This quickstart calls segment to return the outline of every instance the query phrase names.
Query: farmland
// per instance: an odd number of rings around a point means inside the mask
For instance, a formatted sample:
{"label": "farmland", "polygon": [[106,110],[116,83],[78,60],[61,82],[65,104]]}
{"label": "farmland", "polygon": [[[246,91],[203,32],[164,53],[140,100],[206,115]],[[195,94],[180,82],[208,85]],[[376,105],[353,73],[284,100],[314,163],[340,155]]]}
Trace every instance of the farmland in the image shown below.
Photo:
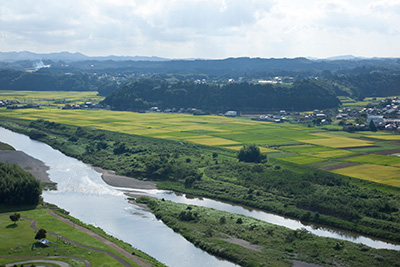
{"label": "farmland", "polygon": [[81,103],[87,101],[92,101],[96,102],[101,101],[104,97],[97,96],[97,92],[90,91],[82,92],[71,91],[67,92],[59,91],[15,91],[0,90],[0,99],[4,99],[15,100],[22,102],[30,103],[51,104],[63,103],[74,104]]}
{"label": "farmland", "polygon": [[[271,157],[280,158],[289,162],[314,166],[316,162],[323,165],[323,161],[339,164],[345,162],[355,162],[360,170],[367,164],[373,164],[377,166],[384,166],[389,164],[392,168],[373,168],[369,167],[367,175],[360,175],[357,171],[335,169],[335,172],[361,179],[368,179],[368,175],[373,176],[375,181],[392,185],[397,185],[396,180],[400,179],[400,169],[399,158],[393,155],[400,149],[399,135],[383,133],[360,132],[350,133],[339,131],[328,131],[320,127],[305,127],[288,122],[281,124],[276,124],[268,122],[253,121],[243,117],[229,118],[221,116],[196,116],[185,114],[147,113],[140,113],[100,110],[64,110],[54,107],[43,107],[39,109],[24,109],[14,110],[0,109],[0,116],[4,116],[32,120],[42,119],[70,125],[81,126],[164,139],[178,140],[198,144],[230,149],[237,151],[243,144],[257,144],[263,153],[268,153]],[[63,99],[67,95],[60,93],[57,98]],[[390,179],[388,182],[386,172],[391,172]],[[346,158],[355,155],[360,155],[356,158]],[[84,98],[90,96],[82,92]],[[71,100],[81,96],[71,96]]]}
{"label": "farmland", "polygon": [[[4,115],[0,121],[1,125],[46,143],[68,155],[90,164],[114,171],[118,174],[155,181],[159,189],[165,189],[237,203],[306,221],[332,226],[390,240],[398,240],[399,191],[396,185],[398,166],[375,165],[386,168],[368,168],[374,180],[358,176],[357,170],[346,173],[357,180],[336,173],[349,167],[372,165],[365,159],[358,162],[346,161],[359,156],[375,154],[390,157],[399,151],[392,141],[367,138],[365,134],[326,130],[321,127],[303,127],[299,124],[288,122],[278,124],[251,120],[244,117],[230,118],[219,116],[198,116],[179,114],[116,112],[103,110],[63,110],[52,107],[45,107],[33,111],[29,109],[12,110],[2,109],[0,114]],[[256,143],[267,159],[260,163],[237,162],[236,152],[244,145]],[[335,141],[331,147],[314,144],[316,140]],[[354,140],[360,142],[353,148]],[[338,142],[345,147],[337,147]],[[382,184],[371,183],[377,181]]]}

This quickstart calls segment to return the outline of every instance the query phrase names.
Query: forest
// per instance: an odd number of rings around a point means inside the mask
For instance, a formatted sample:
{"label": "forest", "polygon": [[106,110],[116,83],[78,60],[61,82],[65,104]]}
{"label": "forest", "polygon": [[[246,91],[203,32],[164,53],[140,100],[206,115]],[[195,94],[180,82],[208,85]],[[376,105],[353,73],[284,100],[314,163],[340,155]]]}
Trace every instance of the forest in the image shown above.
{"label": "forest", "polygon": [[104,105],[110,105],[113,109],[120,110],[129,110],[136,111],[149,109],[151,107],[156,106],[163,109],[172,108],[194,108],[206,111],[219,112],[230,110],[249,111],[266,111],[283,109],[294,110],[308,110],[313,109],[334,108],[338,106],[339,102],[333,90],[323,83],[313,80],[307,80],[297,81],[289,86],[265,84],[267,85],[243,83],[229,83],[221,86],[217,85],[199,84],[192,82],[179,82],[174,84],[168,83],[162,80],[139,80],[128,84],[121,89],[114,92],[101,103]]}
{"label": "forest", "polygon": [[95,76],[86,74],[57,74],[38,71],[39,72],[27,72],[4,69],[0,71],[0,90],[44,91],[97,91],[97,86],[100,82]]}
{"label": "forest", "polygon": [[0,203],[10,205],[38,205],[41,193],[40,182],[29,173],[26,172],[17,165],[16,164],[0,163]]}

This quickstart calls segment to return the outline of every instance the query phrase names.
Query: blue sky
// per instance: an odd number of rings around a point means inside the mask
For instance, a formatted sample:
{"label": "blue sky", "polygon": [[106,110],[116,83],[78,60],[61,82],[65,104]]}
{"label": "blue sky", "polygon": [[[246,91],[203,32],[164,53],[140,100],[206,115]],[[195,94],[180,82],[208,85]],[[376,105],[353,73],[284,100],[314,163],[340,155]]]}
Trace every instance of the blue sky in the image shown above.
{"label": "blue sky", "polygon": [[400,0],[379,0],[375,1],[363,0],[243,0],[100,0],[0,0],[0,51],[29,51],[41,53],[66,51],[83,53],[92,56],[120,55],[135,56],[157,56],[171,58],[220,58],[245,56],[269,58],[286,57],[290,58],[302,56],[322,58],[349,54],[366,57],[400,57]]}

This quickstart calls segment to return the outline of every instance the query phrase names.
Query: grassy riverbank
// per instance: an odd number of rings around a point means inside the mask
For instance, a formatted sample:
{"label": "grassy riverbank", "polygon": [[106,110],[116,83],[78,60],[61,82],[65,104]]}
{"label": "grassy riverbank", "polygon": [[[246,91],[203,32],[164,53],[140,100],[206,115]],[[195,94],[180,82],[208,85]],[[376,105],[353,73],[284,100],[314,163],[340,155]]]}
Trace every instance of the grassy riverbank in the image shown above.
{"label": "grassy riverbank", "polygon": [[274,153],[267,155],[267,162],[257,164],[238,162],[235,153],[231,150],[193,144],[185,142],[159,139],[62,124],[42,120],[32,121],[3,118],[0,124],[15,131],[23,133],[48,144],[66,154],[105,169],[115,170],[118,174],[157,181],[159,187],[232,202],[258,208],[305,221],[331,226],[367,235],[395,241],[400,241],[400,192],[399,188],[347,177],[274,158]]}
{"label": "grassy riverbank", "polygon": [[373,249],[361,244],[356,244],[345,241],[340,241],[330,238],[317,237],[303,229],[299,230],[292,230],[271,224],[252,218],[207,208],[142,197],[136,202],[145,203],[154,212],[156,216],[175,231],[181,234],[188,240],[197,246],[215,255],[229,260],[242,266],[291,266],[294,260],[314,263],[322,265],[333,266],[400,266],[400,253],[397,251]]}
{"label": "grassy riverbank", "polygon": [[[103,252],[96,251],[96,249],[109,252],[124,260],[132,266],[140,266],[139,264],[94,237],[80,230],[75,226],[66,223],[50,215],[50,210],[41,206],[35,208],[29,207],[11,208],[13,207],[0,206],[0,224],[2,228],[0,232],[2,240],[0,243],[0,264],[12,263],[35,256],[44,259],[50,256],[54,256],[57,260],[66,262],[73,266],[84,266],[83,262],[74,258],[86,259],[94,266],[121,266],[121,264],[115,259]],[[165,266],[146,254],[133,248],[129,245],[121,241],[107,235],[100,229],[89,226],[90,230],[102,236],[116,244],[130,253],[134,253],[143,262],[148,266]],[[34,239],[36,233],[30,226],[31,222],[26,219],[22,219],[15,224],[10,220],[9,215],[14,212],[18,212],[22,216],[36,221],[37,227],[45,229],[48,233],[46,239],[52,242],[48,247],[36,245],[33,249],[32,245],[38,241]],[[93,249],[82,247],[67,240],[68,239]],[[77,220],[73,219],[76,225],[84,225]],[[13,259],[1,257],[18,257]],[[58,214],[63,214],[60,210]],[[51,231],[55,235],[50,234]],[[61,236],[62,238],[56,237]]]}

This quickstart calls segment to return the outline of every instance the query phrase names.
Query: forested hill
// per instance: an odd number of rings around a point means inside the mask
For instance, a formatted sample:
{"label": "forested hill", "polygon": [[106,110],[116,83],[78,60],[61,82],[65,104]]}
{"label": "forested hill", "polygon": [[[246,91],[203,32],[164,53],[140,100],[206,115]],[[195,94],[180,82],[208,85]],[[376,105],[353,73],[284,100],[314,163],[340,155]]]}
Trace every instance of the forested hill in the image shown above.
{"label": "forested hill", "polygon": [[98,78],[92,75],[86,74],[59,74],[43,72],[38,71],[33,73],[21,71],[10,70],[4,69],[6,70],[0,70],[0,90],[18,90],[41,91],[97,91],[97,85],[101,84]]}
{"label": "forested hill", "polygon": [[375,97],[394,96],[400,94],[400,74],[372,72],[373,73],[362,73],[354,75],[338,76],[332,76],[327,79],[328,81],[332,82],[332,85],[338,95],[342,95],[349,96],[355,99],[359,99],[361,100],[365,97]]}
{"label": "forested hill", "polygon": [[173,84],[167,83],[166,81],[145,79],[133,82],[114,92],[103,101],[103,104],[110,105],[113,109],[138,111],[155,106],[163,109],[172,108],[194,108],[206,111],[219,112],[224,112],[228,110],[233,110],[245,112],[259,112],[283,109],[292,110],[303,110],[320,109],[337,107],[339,103],[335,93],[330,87],[323,83],[315,80],[307,80],[297,81],[290,85],[282,85],[238,83],[231,83],[224,85],[219,85],[199,84],[192,82],[180,82]]}

